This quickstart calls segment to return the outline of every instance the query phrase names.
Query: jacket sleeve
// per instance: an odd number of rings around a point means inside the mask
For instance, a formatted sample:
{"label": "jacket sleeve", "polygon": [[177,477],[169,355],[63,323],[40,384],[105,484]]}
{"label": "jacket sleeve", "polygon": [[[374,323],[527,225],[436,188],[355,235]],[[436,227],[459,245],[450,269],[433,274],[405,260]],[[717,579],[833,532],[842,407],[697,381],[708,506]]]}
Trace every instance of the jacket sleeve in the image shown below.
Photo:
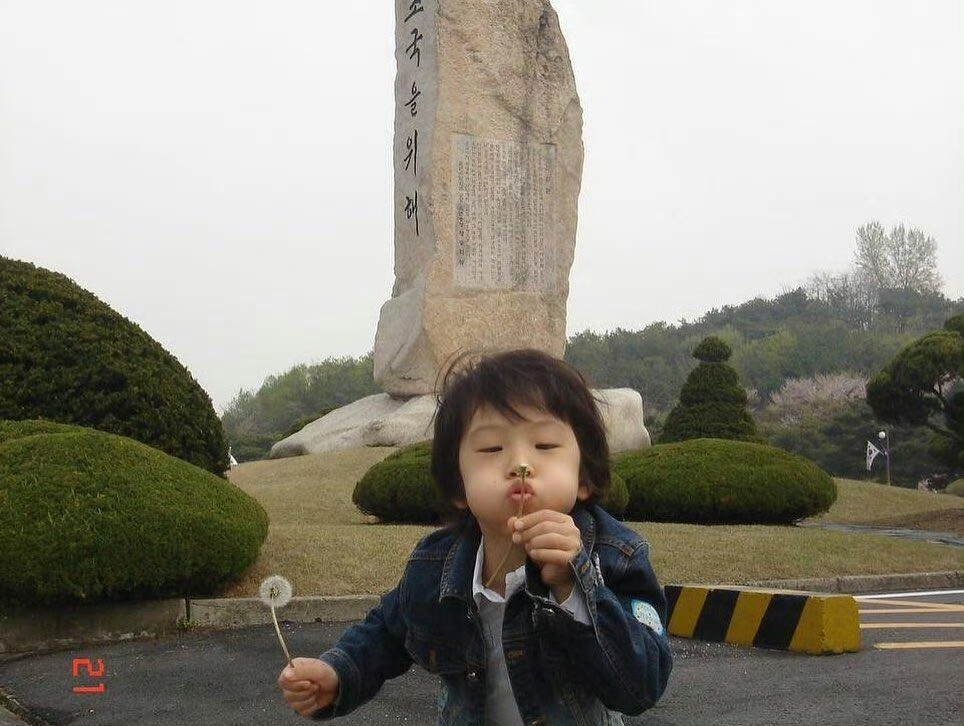
{"label": "jacket sleeve", "polygon": [[347,629],[335,645],[321,655],[320,659],[332,667],[339,676],[339,694],[332,706],[314,713],[313,718],[324,719],[346,715],[376,695],[386,680],[399,676],[409,668],[412,662],[405,648],[405,635],[406,629],[399,605],[399,587],[382,597],[380,603],[370,611],[363,622]]}
{"label": "jacket sleeve", "polygon": [[549,632],[563,637],[570,660],[590,691],[594,693],[607,708],[631,715],[638,714],[654,705],[665,689],[672,666],[672,657],[666,635],[666,599],[649,562],[647,544],[642,540],[637,540],[631,554],[621,553],[616,564],[603,575],[582,547],[572,564],[577,585],[584,593],[592,625],[580,624],[562,609],[546,600],[537,603],[538,616]]}

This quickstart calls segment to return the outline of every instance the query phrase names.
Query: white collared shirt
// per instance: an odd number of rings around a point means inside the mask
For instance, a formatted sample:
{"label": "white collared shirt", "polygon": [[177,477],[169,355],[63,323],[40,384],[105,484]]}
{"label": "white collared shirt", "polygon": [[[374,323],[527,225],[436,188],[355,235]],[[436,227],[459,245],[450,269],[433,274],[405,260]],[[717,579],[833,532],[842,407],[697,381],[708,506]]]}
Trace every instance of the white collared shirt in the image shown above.
{"label": "white collared shirt", "polygon": [[[525,584],[525,564],[505,575],[505,598],[483,584],[484,542],[479,545],[473,578],[473,599],[478,607],[486,651],[486,697],[485,722],[487,726],[522,726],[522,720],[511,688],[502,645],[502,631],[505,605],[508,599]],[[574,585],[572,592],[567,600],[559,605],[578,622],[591,624],[584,594],[578,585]],[[555,596],[550,592],[550,601],[556,603]]]}

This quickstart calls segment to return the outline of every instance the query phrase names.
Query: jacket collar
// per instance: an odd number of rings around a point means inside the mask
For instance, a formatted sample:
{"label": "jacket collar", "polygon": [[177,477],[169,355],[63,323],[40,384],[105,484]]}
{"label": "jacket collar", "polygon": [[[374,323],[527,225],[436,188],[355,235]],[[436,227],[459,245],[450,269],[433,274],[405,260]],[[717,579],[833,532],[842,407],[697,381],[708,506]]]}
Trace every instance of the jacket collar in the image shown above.
{"label": "jacket collar", "polygon": [[[453,597],[469,603],[472,601],[472,582],[476,558],[481,540],[481,532],[476,521],[472,520],[471,524],[465,533],[456,535],[444,561],[440,581],[440,602],[447,597]],[[584,549],[587,553],[591,553],[595,544],[596,534],[596,523],[593,511],[596,505],[578,505],[572,513],[573,520],[580,531]]]}

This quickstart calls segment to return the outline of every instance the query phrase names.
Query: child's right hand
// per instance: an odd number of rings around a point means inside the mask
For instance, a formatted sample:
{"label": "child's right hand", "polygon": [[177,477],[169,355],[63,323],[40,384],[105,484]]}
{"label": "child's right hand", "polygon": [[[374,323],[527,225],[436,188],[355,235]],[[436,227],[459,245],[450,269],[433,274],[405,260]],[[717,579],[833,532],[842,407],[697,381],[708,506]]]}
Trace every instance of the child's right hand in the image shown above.
{"label": "child's right hand", "polygon": [[298,657],[292,659],[292,664],[284,668],[278,678],[278,684],[286,701],[302,716],[311,716],[317,711],[332,704],[339,692],[339,680],[337,674],[333,668],[319,659]]}

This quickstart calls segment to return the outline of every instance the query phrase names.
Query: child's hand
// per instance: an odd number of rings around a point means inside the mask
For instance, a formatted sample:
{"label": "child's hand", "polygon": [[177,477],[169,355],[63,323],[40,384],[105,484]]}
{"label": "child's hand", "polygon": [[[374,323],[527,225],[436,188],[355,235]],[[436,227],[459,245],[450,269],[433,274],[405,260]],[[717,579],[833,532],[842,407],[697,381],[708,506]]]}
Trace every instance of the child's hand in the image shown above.
{"label": "child's hand", "polygon": [[285,699],[302,716],[310,716],[317,711],[330,705],[337,696],[339,688],[339,679],[333,668],[319,659],[297,657],[292,659],[292,665],[284,668],[278,678],[278,684],[281,689]]}
{"label": "child's hand", "polygon": [[509,523],[514,543],[523,544],[528,557],[540,567],[541,578],[545,584],[551,588],[557,602],[562,603],[570,596],[574,582],[570,565],[582,546],[580,531],[570,516],[553,510],[543,509],[519,518],[511,517]]}

